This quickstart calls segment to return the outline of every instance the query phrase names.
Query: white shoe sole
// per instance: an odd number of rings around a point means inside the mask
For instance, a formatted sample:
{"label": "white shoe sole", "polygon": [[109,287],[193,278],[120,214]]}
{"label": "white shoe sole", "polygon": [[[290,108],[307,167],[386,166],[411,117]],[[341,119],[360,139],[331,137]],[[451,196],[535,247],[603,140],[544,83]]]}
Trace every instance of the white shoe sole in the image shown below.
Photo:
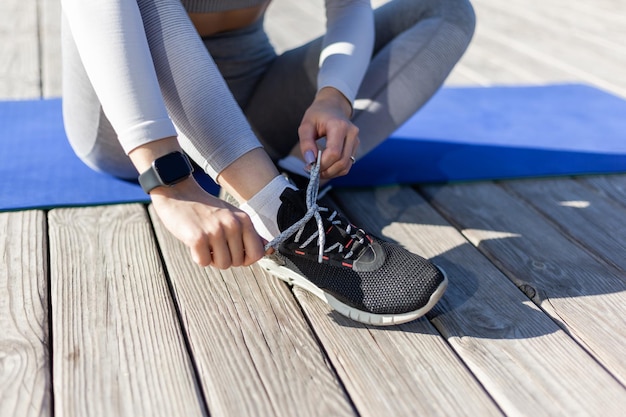
{"label": "white shoe sole", "polygon": [[418,310],[400,314],[376,314],[363,311],[350,306],[340,301],[290,269],[280,265],[269,258],[263,258],[258,262],[260,266],[273,275],[289,284],[303,288],[331,306],[335,310],[341,314],[358,322],[378,326],[387,326],[405,323],[421,317],[433,308],[443,295],[447,287],[448,283],[447,275],[443,269],[436,267],[442,272],[444,279],[437,289],[431,296],[427,304]]}

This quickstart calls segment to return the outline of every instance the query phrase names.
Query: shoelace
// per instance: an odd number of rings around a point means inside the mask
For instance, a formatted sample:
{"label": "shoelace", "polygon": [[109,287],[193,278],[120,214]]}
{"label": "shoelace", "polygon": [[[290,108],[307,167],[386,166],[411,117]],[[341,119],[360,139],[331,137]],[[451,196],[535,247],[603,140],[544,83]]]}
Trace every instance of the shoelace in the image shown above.
{"label": "shoelace", "polygon": [[[306,225],[311,218],[315,218],[318,231],[304,241],[301,246],[303,248],[310,244],[316,237],[319,239],[318,246],[318,262],[323,263],[324,253],[336,249],[341,253],[343,250],[344,246],[337,242],[325,251],[326,236],[320,212],[329,212],[328,208],[320,207],[317,203],[319,195],[320,170],[321,152],[320,150],[316,162],[311,169],[310,174],[310,180],[306,192],[306,201],[307,211],[303,218],[293,224],[265,246],[266,251],[270,248],[275,248],[295,234],[296,234],[295,241],[299,242]],[[352,225],[348,223],[346,227],[346,232],[352,239],[356,239],[356,243],[351,250],[343,256],[346,259],[353,255],[354,251],[358,244],[364,244],[365,233],[359,230],[355,234],[351,234]],[[334,220],[338,212],[333,212],[328,219],[333,225],[337,225],[341,224],[341,220]]]}

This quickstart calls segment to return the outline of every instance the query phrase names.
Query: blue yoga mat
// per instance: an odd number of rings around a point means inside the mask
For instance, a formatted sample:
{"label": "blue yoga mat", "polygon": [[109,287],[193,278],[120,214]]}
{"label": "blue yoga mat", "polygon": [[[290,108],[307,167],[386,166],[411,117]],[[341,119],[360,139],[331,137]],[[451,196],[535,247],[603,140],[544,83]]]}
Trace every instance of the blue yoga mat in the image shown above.
{"label": "blue yoga mat", "polygon": [[[93,171],[76,157],[67,140],[62,120],[61,99],[10,101],[0,102],[0,140],[2,144],[0,151],[0,210],[13,210],[31,208],[46,208],[138,202],[148,202],[149,198],[136,182],[124,181],[103,173]],[[207,175],[198,179],[209,192],[217,193],[218,188]]]}
{"label": "blue yoga mat", "polygon": [[5,210],[27,208],[47,208],[65,206],[112,203],[136,201],[146,201],[146,195],[134,184],[116,179],[89,169],[75,156],[67,141],[62,120],[60,98],[50,100],[0,102],[0,139],[2,143],[0,159],[0,209]]}
{"label": "blue yoga mat", "polygon": [[[626,172],[626,101],[600,90],[585,85],[551,85],[527,87],[447,88],[439,91],[425,107],[402,126],[384,143],[356,164],[349,175],[333,181],[335,186],[364,186],[406,183],[441,182],[580,174]],[[74,154],[67,142],[62,122],[60,99],[0,102],[0,210],[8,210],[149,201],[137,184],[123,181],[87,168]],[[207,176],[198,178],[210,192],[217,192],[217,188]]]}
{"label": "blue yoga mat", "polygon": [[540,86],[473,88],[443,88],[425,106],[371,153],[356,163],[349,175],[334,181],[334,185],[364,186],[409,183],[445,182],[530,177],[626,172],[626,101],[596,88],[577,84]]}

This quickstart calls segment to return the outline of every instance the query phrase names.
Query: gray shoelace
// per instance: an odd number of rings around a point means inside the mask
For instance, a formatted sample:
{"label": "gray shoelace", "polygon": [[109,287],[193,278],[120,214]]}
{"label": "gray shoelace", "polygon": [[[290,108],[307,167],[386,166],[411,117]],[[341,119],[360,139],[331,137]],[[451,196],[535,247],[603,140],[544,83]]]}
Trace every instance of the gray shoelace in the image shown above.
{"label": "gray shoelace", "polygon": [[[315,163],[311,168],[310,179],[306,192],[306,201],[307,211],[304,217],[285,230],[273,240],[265,245],[266,252],[270,248],[276,248],[282,243],[297,233],[295,241],[298,242],[309,220],[314,217],[316,221],[318,230],[317,235],[319,239],[319,245],[318,262],[322,263],[323,259],[325,240],[325,233],[322,219],[320,212],[329,210],[327,208],[321,207],[317,204],[320,177],[321,150]],[[316,236],[314,234],[301,245],[303,247],[309,244]]]}

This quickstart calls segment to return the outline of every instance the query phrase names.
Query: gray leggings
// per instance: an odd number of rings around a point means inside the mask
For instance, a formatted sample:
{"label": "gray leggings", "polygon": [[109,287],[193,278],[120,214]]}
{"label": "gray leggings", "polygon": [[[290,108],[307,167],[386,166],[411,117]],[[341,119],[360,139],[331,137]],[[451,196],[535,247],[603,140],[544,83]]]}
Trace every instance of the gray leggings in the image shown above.
{"label": "gray leggings", "polygon": [[[442,84],[467,47],[473,33],[475,20],[469,0],[394,0],[375,10],[376,37],[373,57],[357,96],[353,121],[360,130],[361,145],[357,157],[361,157],[372,150],[426,103]],[[272,159],[276,160],[288,154],[298,140],[297,131],[301,118],[315,96],[321,39],[316,39],[302,46],[277,56],[263,30],[263,21],[251,27],[203,39],[204,43],[262,144]],[[124,153],[110,124],[103,113],[78,56],[71,34],[65,29],[63,39],[64,81],[63,100],[65,124],[69,140],[77,155],[91,168],[124,178],[136,178],[137,172]],[[191,149],[194,140],[180,133],[181,145],[201,167],[216,167],[208,170],[213,176],[249,150],[250,145],[202,143],[208,154],[218,155],[219,161],[208,160]],[[172,107],[180,100],[168,100],[168,96],[177,97],[196,94],[200,90],[177,91],[175,86],[161,82],[161,89],[169,112],[179,132],[202,130],[203,117],[197,111],[194,118],[180,116],[181,110]],[[139,0],[147,36],[159,36],[159,25],[150,25],[149,13],[155,12],[155,6],[141,7],[148,0]],[[224,156],[211,150],[228,148]],[[162,59],[152,50],[154,61]]]}

